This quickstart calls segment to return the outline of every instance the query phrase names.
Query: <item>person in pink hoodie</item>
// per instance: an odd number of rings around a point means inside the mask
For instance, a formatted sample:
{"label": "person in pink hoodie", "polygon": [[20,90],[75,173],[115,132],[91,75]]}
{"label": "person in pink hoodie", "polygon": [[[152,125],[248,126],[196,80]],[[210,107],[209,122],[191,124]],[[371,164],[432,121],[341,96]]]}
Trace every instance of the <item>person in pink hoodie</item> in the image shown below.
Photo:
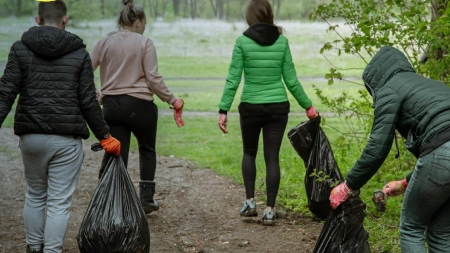
{"label": "person in pink hoodie", "polygon": [[[146,24],[146,16],[143,7],[136,4],[131,0],[122,0],[123,5],[118,18],[119,31],[112,32],[97,42],[91,52],[93,69],[100,68],[101,91],[98,92],[98,98],[103,107],[104,116],[112,134],[121,142],[121,157],[127,167],[131,133],[137,138],[139,147],[140,184],[140,199],[146,214],[159,209],[159,205],[154,199],[155,188],[156,154],[155,148],[157,129],[158,109],[154,102],[154,95],[158,96],[161,100],[171,105],[179,115],[184,104],[182,99],[175,97],[166,85],[162,77],[158,72],[158,66],[156,50],[152,40],[143,35]],[[182,120],[176,118],[177,126],[183,126]],[[100,171],[100,176],[104,172]]]}

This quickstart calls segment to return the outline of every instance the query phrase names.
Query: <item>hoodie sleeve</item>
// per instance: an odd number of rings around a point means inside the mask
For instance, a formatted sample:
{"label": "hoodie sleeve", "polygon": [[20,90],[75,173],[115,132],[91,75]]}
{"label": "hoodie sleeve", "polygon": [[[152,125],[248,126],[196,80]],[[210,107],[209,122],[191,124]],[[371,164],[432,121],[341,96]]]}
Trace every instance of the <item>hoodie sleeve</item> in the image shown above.
{"label": "hoodie sleeve", "polygon": [[225,111],[229,111],[235,97],[236,93],[241,81],[244,64],[243,54],[241,44],[238,37],[235,44],[232,55],[232,59],[229,68],[225,86],[223,92],[221,100],[219,104],[220,110]]}
{"label": "hoodie sleeve", "polygon": [[312,102],[308,97],[298,79],[292,58],[290,48],[288,43],[287,43],[285,55],[284,60],[282,66],[282,73],[284,82],[287,88],[302,108],[307,109],[312,106]]}
{"label": "hoodie sleeve", "polygon": [[102,41],[101,39],[100,41],[98,41],[92,49],[90,53],[91,60],[92,64],[93,71],[95,71],[99,65],[100,64],[99,53],[100,55],[99,49],[100,51],[100,45]]}
{"label": "hoodie sleeve", "polygon": [[2,125],[5,119],[10,112],[16,98],[20,91],[20,85],[22,82],[22,76],[17,56],[14,50],[14,46],[12,46],[8,57],[8,61],[5,68],[3,76],[0,79],[0,126]]}
{"label": "hoodie sleeve", "polygon": [[95,87],[93,70],[91,60],[87,52],[80,77],[80,82],[78,90],[78,94],[79,106],[82,114],[89,127],[92,131],[97,139],[101,139],[109,133],[109,128],[106,123],[103,116],[100,105],[96,98],[96,89]]}
{"label": "hoodie sleeve", "polygon": [[[90,53],[90,54],[92,65],[94,73],[100,64],[100,52],[101,46],[104,42],[104,39],[100,40],[99,40],[92,49]],[[96,87],[95,89],[96,91],[96,97],[100,104],[102,104],[102,94],[100,89]]]}
{"label": "hoodie sleeve", "polygon": [[147,82],[149,89],[153,92],[163,101],[169,104],[173,104],[175,102],[176,98],[166,85],[164,81],[162,76],[158,72],[158,63],[156,51],[155,47],[152,41],[149,38],[146,43],[145,50],[145,54],[143,57],[143,66]]}
{"label": "hoodie sleeve", "polygon": [[393,143],[398,116],[401,105],[398,95],[391,88],[384,88],[379,91],[377,97],[378,98],[375,105],[374,120],[372,127],[370,136],[365,148],[361,156],[346,177],[347,184],[352,190],[357,190],[364,186],[378,170],[381,166],[389,153]]}

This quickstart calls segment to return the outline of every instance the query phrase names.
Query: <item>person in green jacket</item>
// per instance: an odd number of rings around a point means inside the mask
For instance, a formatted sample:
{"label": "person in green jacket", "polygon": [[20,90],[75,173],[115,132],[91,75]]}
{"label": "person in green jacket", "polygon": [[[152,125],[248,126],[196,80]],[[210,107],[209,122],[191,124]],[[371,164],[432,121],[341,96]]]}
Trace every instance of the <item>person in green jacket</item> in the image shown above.
{"label": "person in green jacket", "polygon": [[396,130],[406,139],[406,147],[418,159],[408,183],[406,180],[394,181],[387,185],[384,190],[389,195],[397,195],[405,191],[400,220],[400,240],[402,252],[413,253],[426,253],[428,243],[428,252],[450,252],[450,87],[439,81],[429,79],[417,74],[403,53],[397,49],[386,45],[372,59],[363,72],[363,79],[367,89],[373,98],[374,112],[374,120],[370,136],[363,153],[346,177],[346,181],[338,185],[331,191],[330,198],[331,207],[335,209],[351,195],[353,191],[358,190],[365,185],[381,166],[386,158],[391,148]]}
{"label": "person in green jacket", "polygon": [[272,8],[268,0],[251,0],[247,6],[246,17],[249,28],[236,40],[226,82],[221,100],[219,104],[219,128],[227,134],[227,113],[230,109],[240,83],[243,71],[245,80],[239,108],[241,132],[243,143],[242,173],[246,192],[246,199],[240,212],[241,216],[258,216],[254,199],[255,191],[256,167],[255,162],[261,129],[263,133],[264,149],[264,155],[266,166],[267,206],[263,213],[262,221],[263,225],[274,225],[275,217],[274,208],[280,182],[279,152],[287,124],[290,107],[285,86],[294,97],[302,108],[307,109],[307,116],[311,118],[319,115],[304,91],[297,77],[292,58],[287,38],[282,35],[282,29],[274,24]]}

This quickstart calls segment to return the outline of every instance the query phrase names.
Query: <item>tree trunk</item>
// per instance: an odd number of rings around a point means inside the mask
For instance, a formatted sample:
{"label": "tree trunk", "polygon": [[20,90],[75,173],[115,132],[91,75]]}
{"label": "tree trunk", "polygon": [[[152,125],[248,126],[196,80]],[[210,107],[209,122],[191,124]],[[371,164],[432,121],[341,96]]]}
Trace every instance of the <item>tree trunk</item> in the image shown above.
{"label": "tree trunk", "polygon": [[223,17],[224,11],[223,4],[223,0],[216,0],[216,18],[218,19],[222,19]]}
{"label": "tree trunk", "polygon": [[229,6],[230,0],[224,0],[225,2],[225,20],[229,21],[227,20],[229,20],[230,10],[230,4]]}
{"label": "tree trunk", "polygon": [[[432,15],[431,20],[434,21],[441,16],[441,13],[445,13],[446,7],[450,0],[431,0],[432,10],[431,9]],[[434,58],[438,61],[443,62],[445,57],[449,52],[449,48],[439,48],[434,50],[434,52],[429,51],[428,54]],[[447,78],[449,74],[448,71],[444,71],[446,72],[442,73],[440,78],[442,82],[443,81]],[[439,35],[439,40],[443,40],[445,35],[441,34],[443,35]]]}
{"label": "tree trunk", "polygon": [[183,8],[183,17],[186,18],[188,17],[188,0],[183,0],[184,7]]}
{"label": "tree trunk", "polygon": [[197,0],[189,0],[190,4],[190,9],[191,13],[190,13],[191,15],[189,16],[193,19],[195,19],[197,15]]}
{"label": "tree trunk", "polygon": [[217,19],[223,19],[224,15],[224,5],[223,1],[225,0],[215,0],[215,5],[213,0],[210,0],[210,3],[213,10],[214,15],[216,18]]}
{"label": "tree trunk", "polygon": [[[101,8],[101,14],[102,20],[105,19],[105,0],[100,0]],[[145,0],[144,3],[145,5]]]}
{"label": "tree trunk", "polygon": [[165,15],[165,12],[170,1],[171,0],[165,0],[163,3],[161,14],[161,15],[164,19]]}
{"label": "tree trunk", "polygon": [[155,18],[154,15],[153,7],[154,8],[153,4],[154,6],[153,1],[155,0],[148,0],[149,6],[149,12],[148,12],[150,17],[153,18]]}
{"label": "tree trunk", "polygon": [[277,21],[278,19],[279,21],[280,14],[281,0],[277,0],[277,4],[276,17],[275,15]]}
{"label": "tree trunk", "polygon": [[11,10],[13,18],[14,17],[16,16],[16,5],[15,7],[14,3],[11,4]]}
{"label": "tree trunk", "polygon": [[246,7],[244,7],[244,1],[246,0],[240,0],[240,9],[239,7],[240,18],[245,20],[246,14]]}
{"label": "tree trunk", "polygon": [[149,10],[150,17],[151,17],[156,20],[156,17],[157,19],[159,12],[158,14],[158,10],[159,0],[149,0],[149,6],[150,12]]}
{"label": "tree trunk", "polygon": [[215,4],[214,6],[214,1],[212,0],[210,0],[210,3],[215,17],[217,17],[217,10]]}
{"label": "tree trunk", "polygon": [[158,11],[159,4],[159,0],[155,0],[155,5],[154,12],[155,20],[157,18],[159,14]]}
{"label": "tree trunk", "polygon": [[180,0],[173,0],[173,6],[174,16],[177,17],[179,16],[180,6]]}
{"label": "tree trunk", "polygon": [[17,0],[17,16],[21,16],[21,10],[22,4],[22,0]]}

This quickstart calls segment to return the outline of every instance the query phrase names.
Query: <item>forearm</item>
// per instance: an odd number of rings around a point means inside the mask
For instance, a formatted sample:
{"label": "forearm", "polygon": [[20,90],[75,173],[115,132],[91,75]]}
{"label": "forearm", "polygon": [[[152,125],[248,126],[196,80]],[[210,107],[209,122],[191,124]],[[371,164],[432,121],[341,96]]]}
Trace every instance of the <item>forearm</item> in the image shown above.
{"label": "forearm", "polygon": [[99,106],[93,106],[91,107],[83,110],[82,112],[83,116],[89,127],[90,128],[97,139],[103,139],[105,135],[109,134],[109,128],[106,123],[103,116],[101,109]]}

